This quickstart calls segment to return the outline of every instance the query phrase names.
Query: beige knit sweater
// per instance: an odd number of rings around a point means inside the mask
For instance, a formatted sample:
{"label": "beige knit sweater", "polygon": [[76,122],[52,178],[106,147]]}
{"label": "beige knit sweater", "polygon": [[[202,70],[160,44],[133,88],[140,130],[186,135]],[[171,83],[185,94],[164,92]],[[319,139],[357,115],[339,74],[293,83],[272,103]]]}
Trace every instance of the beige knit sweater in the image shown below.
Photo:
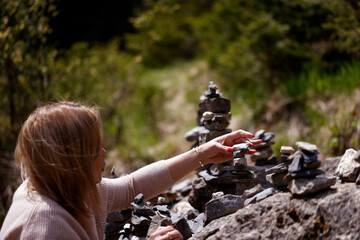
{"label": "beige knit sweater", "polygon": [[102,200],[103,212],[99,208],[94,210],[95,214],[91,217],[82,219],[78,221],[57,203],[51,199],[34,192],[27,194],[27,181],[20,185],[14,195],[12,204],[8,212],[0,232],[0,239],[99,239],[103,240],[107,214],[110,212],[128,208],[134,197],[139,193],[143,193],[146,199],[153,197],[165,190],[175,183],[164,161],[159,161],[136,171],[128,176],[115,179],[103,179],[98,185],[98,189]]}

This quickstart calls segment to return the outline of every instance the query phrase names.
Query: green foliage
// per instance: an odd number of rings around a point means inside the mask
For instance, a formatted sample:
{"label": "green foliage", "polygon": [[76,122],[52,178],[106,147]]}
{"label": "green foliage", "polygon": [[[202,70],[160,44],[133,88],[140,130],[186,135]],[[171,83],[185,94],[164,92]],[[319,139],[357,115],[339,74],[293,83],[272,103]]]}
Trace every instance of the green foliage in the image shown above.
{"label": "green foliage", "polygon": [[174,61],[180,57],[191,56],[206,56],[211,68],[216,69],[218,73],[217,80],[233,98],[239,94],[239,88],[242,94],[248,91],[257,92],[262,95],[277,88],[291,77],[300,73],[304,67],[309,65],[332,70],[337,68],[339,62],[346,61],[359,58],[360,35],[359,30],[360,26],[359,21],[360,17],[358,1],[346,1],[340,0],[328,1],[288,0],[252,1],[211,0],[193,1],[186,1],[168,0],[158,1],[146,0],[144,4],[144,8],[132,21],[138,32],[128,38],[128,48],[140,54],[146,66],[159,66]]}
{"label": "green foliage", "polygon": [[47,99],[49,94],[46,89],[50,80],[48,74],[49,70],[48,66],[53,60],[56,52],[45,45],[46,41],[46,36],[51,30],[48,24],[49,17],[55,13],[55,7],[51,2],[34,0],[14,1],[10,0],[0,1],[0,94],[2,97],[0,100],[0,148],[9,150],[13,149],[17,131],[18,131],[20,124],[31,110],[38,100]]}
{"label": "green foliage", "polygon": [[209,1],[205,0],[196,1],[166,0],[159,1],[151,0],[143,0],[143,8],[131,21],[137,31],[136,34],[129,34],[127,37],[127,43],[128,49],[141,56],[143,62],[146,66],[157,67],[170,63],[178,59],[189,59],[196,55],[198,46],[198,41],[194,35],[194,25],[202,13],[207,7]]}
{"label": "green foliage", "polygon": [[360,61],[355,61],[351,63],[345,63],[341,64],[339,68],[332,72],[326,71],[320,69],[314,65],[306,65],[302,73],[297,76],[292,77],[282,85],[284,89],[285,94],[291,97],[295,98],[299,98],[303,99],[310,96],[314,94],[328,94],[336,92],[342,92],[351,93],[355,88],[360,86]]}

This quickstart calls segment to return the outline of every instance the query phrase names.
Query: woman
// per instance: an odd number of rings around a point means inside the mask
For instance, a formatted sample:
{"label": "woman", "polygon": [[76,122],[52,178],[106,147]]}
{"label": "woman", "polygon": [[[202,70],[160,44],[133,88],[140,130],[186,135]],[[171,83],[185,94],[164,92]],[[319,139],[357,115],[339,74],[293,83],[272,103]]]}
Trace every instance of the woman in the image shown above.
{"label": "woman", "polygon": [[[20,166],[23,182],[14,194],[13,201],[2,227],[0,234],[0,239],[103,239],[107,214],[113,211],[128,208],[134,197],[142,192],[147,200],[167,189],[184,176],[204,164],[224,162],[232,159],[231,146],[243,142],[249,142],[253,145],[261,142],[249,140],[253,134],[240,130],[213,140],[199,147],[172,158],[151,164],[127,176],[115,179],[102,179],[101,174],[105,165],[104,161],[105,151],[102,146],[101,124],[98,109],[71,102],[61,102],[49,104],[38,108],[28,117],[19,134],[14,156]],[[181,234],[176,230],[168,226],[158,228],[150,238],[155,239],[182,239]],[[254,153],[255,149],[248,152]]]}

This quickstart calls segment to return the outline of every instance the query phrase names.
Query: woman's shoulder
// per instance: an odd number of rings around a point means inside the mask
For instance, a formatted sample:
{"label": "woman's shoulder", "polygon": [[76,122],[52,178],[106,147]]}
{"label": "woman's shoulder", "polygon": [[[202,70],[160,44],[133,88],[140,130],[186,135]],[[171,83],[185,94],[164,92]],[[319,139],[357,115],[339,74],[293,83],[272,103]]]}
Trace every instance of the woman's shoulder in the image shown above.
{"label": "woman's shoulder", "polygon": [[33,237],[46,235],[48,237],[55,238],[59,229],[66,230],[68,227],[70,232],[71,229],[80,227],[79,223],[75,220],[76,219],[57,203],[51,199],[36,192],[32,192],[28,193],[27,188],[27,184],[25,181],[17,190],[14,195],[13,202],[8,212],[2,227],[0,235],[0,239],[5,239],[12,235],[13,239],[17,239],[25,237],[24,235],[31,235],[26,237],[30,239]]}

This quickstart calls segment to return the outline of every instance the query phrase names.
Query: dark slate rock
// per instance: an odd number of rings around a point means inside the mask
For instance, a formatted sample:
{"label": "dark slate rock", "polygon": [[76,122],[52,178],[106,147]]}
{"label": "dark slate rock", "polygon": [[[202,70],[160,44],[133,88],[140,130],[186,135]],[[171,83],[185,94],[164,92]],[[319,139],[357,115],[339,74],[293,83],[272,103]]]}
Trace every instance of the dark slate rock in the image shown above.
{"label": "dark slate rock", "polygon": [[185,180],[180,182],[174,185],[171,189],[172,191],[179,192],[182,196],[186,196],[191,190],[192,186],[192,181],[188,179]]}
{"label": "dark slate rock", "polygon": [[253,174],[249,171],[245,169],[237,169],[239,170],[227,171],[223,172],[222,174],[218,176],[214,176],[210,174],[205,170],[198,173],[201,177],[205,179],[205,181],[210,183],[225,184],[229,184],[238,183],[250,180],[253,178]]}
{"label": "dark slate rock", "polygon": [[231,103],[229,99],[220,97],[218,98],[210,98],[205,99],[199,103],[199,110],[200,112],[204,112],[208,111],[216,113],[226,113],[230,112],[231,107]]}
{"label": "dark slate rock", "polygon": [[217,137],[230,133],[233,130],[229,129],[226,129],[218,131],[216,130],[211,130],[205,129],[204,131],[200,133],[199,139],[199,143],[200,145],[205,143]]}
{"label": "dark slate rock", "polygon": [[267,198],[267,197],[272,195],[276,193],[276,191],[273,187],[269,187],[271,188],[268,188],[252,197],[245,200],[244,204],[246,205],[260,201],[263,199]]}
{"label": "dark slate rock", "polygon": [[303,161],[306,163],[310,163],[315,162],[319,159],[318,158],[319,151],[316,151],[312,153],[313,152],[304,151],[306,150],[301,150],[300,153],[303,157]]}
{"label": "dark slate rock", "polygon": [[124,217],[121,213],[121,211],[114,211],[116,212],[112,212],[108,214],[106,221],[108,223],[119,223],[123,221],[124,221],[125,218]]}
{"label": "dark slate rock", "polygon": [[138,226],[142,226],[149,225],[151,221],[151,218],[147,216],[139,216],[135,214],[133,214],[131,219],[131,223],[134,225]]}
{"label": "dark slate rock", "polygon": [[270,147],[276,143],[274,142],[263,142],[259,144],[254,146],[253,148],[257,150],[260,149],[267,147]]}
{"label": "dark slate rock", "polygon": [[204,125],[206,129],[213,130],[222,130],[226,129],[229,125],[229,121],[224,117],[220,118],[221,117],[214,117],[214,120],[212,120],[204,121]]}
{"label": "dark slate rock", "polygon": [[139,204],[143,202],[144,198],[144,195],[141,193],[139,194],[135,197],[133,201],[135,204]]}
{"label": "dark slate rock", "polygon": [[186,216],[187,219],[190,220],[194,219],[200,214],[198,210],[196,209],[191,209],[187,211]]}
{"label": "dark slate rock", "polygon": [[204,210],[206,222],[209,222],[213,220],[221,217],[235,212],[239,209],[245,206],[242,198],[241,196],[233,195],[229,194],[219,198],[213,199],[206,204],[205,207],[205,212]]}
{"label": "dark slate rock", "polygon": [[270,185],[277,189],[284,190],[287,188],[288,184],[285,180],[284,182],[284,176],[288,173],[286,172],[282,172],[280,173],[274,173],[268,174],[267,173],[266,178]]}
{"label": "dark slate rock", "polygon": [[298,172],[290,173],[290,174],[292,178],[312,178],[318,175],[324,174],[324,171],[320,169],[303,169],[302,171]]}
{"label": "dark slate rock", "polygon": [[289,162],[289,155],[285,154],[282,154],[280,157],[279,162],[281,163],[285,163]]}
{"label": "dark slate rock", "polygon": [[204,228],[205,222],[205,214],[203,213],[201,213],[193,220],[188,221],[189,226],[193,234],[195,234],[197,233]]}
{"label": "dark slate rock", "polygon": [[359,185],[360,185],[360,174],[359,174],[356,180],[356,184]]}
{"label": "dark slate rock", "polygon": [[279,173],[288,172],[288,165],[284,163],[281,163],[271,168],[265,170],[265,173],[268,174],[275,173]]}
{"label": "dark slate rock", "polygon": [[[212,193],[217,191],[217,187],[207,182],[206,182],[204,178],[200,177],[200,178],[195,179],[192,184],[192,189],[189,196],[188,200],[191,205],[195,208],[203,212],[202,208],[212,197]],[[205,172],[207,171],[202,171]]]}
{"label": "dark slate rock", "polygon": [[262,138],[264,142],[268,142],[274,138],[275,136],[275,134],[271,132],[265,132],[263,138]]}
{"label": "dark slate rock", "polygon": [[278,158],[275,156],[271,157],[273,158],[267,159],[262,159],[256,160],[255,166],[264,166],[268,165],[268,166],[272,165],[270,166],[277,164],[278,162]]}
{"label": "dark slate rock", "polygon": [[233,148],[233,156],[234,158],[238,158],[243,156],[249,151],[250,145],[249,143],[243,143],[239,144],[233,145],[232,150]]}
{"label": "dark slate rock", "polygon": [[302,170],[302,164],[303,164],[302,160],[302,156],[300,155],[296,155],[293,159],[291,164],[289,165],[288,169],[289,173],[293,173],[298,172]]}
{"label": "dark slate rock", "polygon": [[315,193],[324,189],[326,189],[330,187],[336,183],[336,177],[332,176],[330,177],[323,177],[308,179],[303,179],[305,178],[299,179],[294,179],[289,183],[288,187],[290,191],[291,191],[293,195],[306,195],[310,194]]}
{"label": "dark slate rock", "polygon": [[154,211],[147,203],[143,202],[139,204],[131,203],[131,204],[134,210],[132,211],[137,215],[147,216],[151,216],[155,215],[155,213]]}
{"label": "dark slate rock", "polygon": [[191,230],[187,221],[184,217],[172,212],[171,213],[171,220],[175,229],[179,231],[182,234],[183,238],[183,239],[187,239],[191,237],[192,235],[192,234]]}
{"label": "dark slate rock", "polygon": [[257,139],[262,139],[265,133],[265,130],[263,129],[259,130],[255,133],[255,134],[254,138]]}
{"label": "dark slate rock", "polygon": [[160,214],[165,215],[169,215],[170,213],[170,212],[167,205],[155,205],[153,208],[154,211],[158,211]]}
{"label": "dark slate rock", "polygon": [[306,163],[306,161],[303,165],[304,168],[309,169],[315,169],[320,167],[321,163],[320,161],[313,161],[315,162]]}
{"label": "dark slate rock", "polygon": [[245,157],[241,157],[243,158],[235,158],[233,159],[234,167],[237,168],[243,168],[247,167],[247,161]]}
{"label": "dark slate rock", "polygon": [[114,223],[107,223],[105,227],[105,233],[106,235],[119,232],[121,230],[122,226],[118,224]]}
{"label": "dark slate rock", "polygon": [[197,141],[201,132],[205,130],[205,127],[203,126],[199,126],[197,127],[196,127],[192,129],[185,134],[185,139],[188,141]]}

